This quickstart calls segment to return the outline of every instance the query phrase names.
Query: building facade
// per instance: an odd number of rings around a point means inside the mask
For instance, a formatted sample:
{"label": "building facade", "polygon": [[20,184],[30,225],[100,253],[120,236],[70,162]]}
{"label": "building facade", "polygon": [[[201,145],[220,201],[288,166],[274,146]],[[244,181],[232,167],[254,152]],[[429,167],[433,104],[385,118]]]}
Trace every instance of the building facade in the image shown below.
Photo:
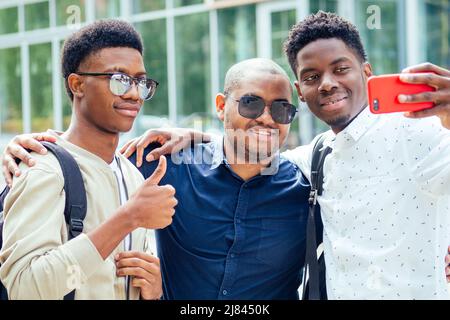
{"label": "building facade", "polygon": [[[81,26],[97,19],[119,17],[132,22],[143,36],[145,48],[145,64],[150,76],[161,83],[154,98],[145,104],[132,132],[124,136],[123,140],[141,133],[150,127],[171,126],[194,127],[201,130],[220,131],[221,125],[215,114],[214,95],[222,90],[225,72],[233,64],[241,60],[254,57],[272,58],[284,67],[294,81],[294,77],[281,48],[291,26],[309,14],[320,10],[336,12],[355,23],[360,31],[375,73],[396,73],[406,66],[426,61],[450,68],[449,0],[222,0],[0,0],[0,149],[17,133],[45,131],[48,127],[64,131],[70,120],[71,108],[66,95],[60,70],[60,51],[65,38]],[[288,144],[292,146],[309,142],[317,133],[326,130],[326,126],[313,118],[305,105],[301,104],[298,118],[293,124]]]}

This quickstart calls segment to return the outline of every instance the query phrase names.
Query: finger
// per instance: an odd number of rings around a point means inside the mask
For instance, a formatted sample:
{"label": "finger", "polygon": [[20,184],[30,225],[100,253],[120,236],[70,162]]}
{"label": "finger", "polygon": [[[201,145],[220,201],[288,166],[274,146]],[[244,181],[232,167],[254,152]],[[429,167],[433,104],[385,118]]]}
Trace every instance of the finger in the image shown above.
{"label": "finger", "polygon": [[136,139],[132,141],[125,152],[124,156],[128,158],[134,154],[136,150],[136,146],[138,142],[138,139]]}
{"label": "finger", "polygon": [[17,177],[19,177],[21,173],[19,168],[15,160],[10,156],[5,154],[4,157],[4,167],[6,164],[6,167],[9,173],[14,176]]}
{"label": "finger", "polygon": [[142,139],[140,139],[137,144],[136,147],[136,166],[139,168],[142,164],[144,150],[146,146],[145,141],[143,143]]}
{"label": "finger", "polygon": [[132,139],[124,144],[119,151],[119,152],[125,156],[126,156],[127,152],[128,149],[131,144],[137,140],[137,138],[133,138],[135,139]]}
{"label": "finger", "polygon": [[7,165],[3,164],[2,166],[2,170],[5,181],[7,185],[7,186],[11,188],[12,184],[12,176],[11,172],[9,172]]}
{"label": "finger", "polygon": [[56,143],[57,139],[56,137],[52,135],[45,132],[41,132],[43,133],[35,133],[31,134],[33,138],[34,139],[40,141],[46,141],[54,143]]}
{"label": "finger", "polygon": [[158,275],[160,272],[159,266],[153,263],[151,263],[145,260],[137,258],[124,258],[126,259],[121,259],[116,262],[116,266],[118,269],[130,267],[138,267],[143,269],[152,274]]}
{"label": "finger", "polygon": [[158,265],[159,267],[160,262],[159,258],[149,254],[143,252],[135,251],[125,251],[117,254],[116,253],[115,260],[117,261],[123,259],[134,258],[138,258],[146,261],[150,263],[154,263]]}
{"label": "finger", "polygon": [[450,264],[450,254],[446,256],[445,260],[446,264]]}
{"label": "finger", "polygon": [[14,140],[9,144],[12,145],[12,149],[13,148],[15,144],[16,146],[21,148],[30,150],[40,154],[45,154],[47,153],[47,149],[38,141],[36,139],[32,138],[32,135],[28,136],[29,135],[22,137],[21,137],[16,140]]}
{"label": "finger", "polygon": [[449,81],[446,77],[434,74],[435,73],[416,73],[414,74],[401,74],[400,76],[400,80],[405,83],[416,84],[426,84],[433,87],[437,89],[441,87],[447,81]]}
{"label": "finger", "polygon": [[146,159],[147,163],[153,161],[157,159],[162,155],[166,155],[171,154],[180,150],[183,148],[183,144],[179,141],[170,141],[172,142],[167,142],[160,147],[153,150],[147,155]]}
{"label": "finger", "polygon": [[450,76],[450,71],[448,70],[433,64],[429,63],[424,63],[417,65],[406,68],[401,72],[404,73],[413,73],[430,71],[442,75],[446,76]]}
{"label": "finger", "polygon": [[10,154],[12,158],[17,159],[18,159],[26,164],[30,167],[34,166],[36,162],[35,159],[32,158],[30,153],[21,146],[20,145],[17,145],[7,148],[6,152]]}
{"label": "finger", "polygon": [[147,179],[149,184],[155,185],[159,184],[159,183],[164,176],[166,172],[167,168],[167,161],[165,157],[166,156],[161,156],[159,160],[159,162],[158,166],[151,176]]}
{"label": "finger", "polygon": [[131,283],[133,287],[140,287],[140,288],[148,286],[152,286],[154,282],[154,281],[151,282],[146,279],[140,278],[133,278],[132,282]]}
{"label": "finger", "polygon": [[408,112],[404,114],[405,117],[414,119],[423,118],[434,116],[438,116],[447,110],[450,107],[448,107],[444,105],[438,105],[431,108],[419,111],[412,112]]}
{"label": "finger", "polygon": [[118,277],[122,277],[129,276],[142,278],[147,279],[151,279],[153,276],[148,272],[146,270],[139,267],[125,267],[123,268],[117,269],[116,273]]}
{"label": "finger", "polygon": [[424,93],[420,93],[412,95],[408,95],[400,94],[398,97],[398,101],[401,103],[413,103],[428,102],[432,102],[436,104],[440,103],[439,102],[439,98],[440,94],[437,92],[422,92]]}

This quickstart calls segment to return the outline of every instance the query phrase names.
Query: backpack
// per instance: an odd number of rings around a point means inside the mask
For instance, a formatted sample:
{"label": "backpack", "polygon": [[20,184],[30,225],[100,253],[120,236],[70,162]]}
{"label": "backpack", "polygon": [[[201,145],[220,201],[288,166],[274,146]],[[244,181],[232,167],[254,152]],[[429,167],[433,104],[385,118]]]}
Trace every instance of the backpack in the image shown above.
{"label": "backpack", "polygon": [[[41,142],[47,149],[55,155],[61,167],[64,178],[65,202],[65,207],[64,212],[65,220],[68,226],[68,240],[70,240],[82,233],[83,227],[83,222],[86,215],[87,205],[86,192],[80,169],[77,163],[71,154],[62,147],[50,142]],[[0,195],[0,249],[2,248],[3,242],[3,219],[1,219],[3,215],[4,205],[5,198],[9,191],[8,187],[5,188]],[[7,300],[8,298],[6,289],[0,281],[0,300]],[[64,296],[64,300],[74,300],[75,296],[75,290],[74,290]]]}
{"label": "backpack", "polygon": [[[317,202],[317,197],[323,194],[323,167],[326,156],[333,150],[329,147],[323,148],[323,144],[325,139],[325,134],[322,134],[318,139],[313,149],[311,168],[311,190],[309,200],[309,211],[307,223],[305,266],[303,273],[303,283],[305,284],[303,288],[303,300],[327,300],[325,280],[325,261],[323,251],[319,258],[317,256],[317,250],[323,241],[323,225],[320,213],[320,207]],[[307,269],[310,277],[306,283]]]}

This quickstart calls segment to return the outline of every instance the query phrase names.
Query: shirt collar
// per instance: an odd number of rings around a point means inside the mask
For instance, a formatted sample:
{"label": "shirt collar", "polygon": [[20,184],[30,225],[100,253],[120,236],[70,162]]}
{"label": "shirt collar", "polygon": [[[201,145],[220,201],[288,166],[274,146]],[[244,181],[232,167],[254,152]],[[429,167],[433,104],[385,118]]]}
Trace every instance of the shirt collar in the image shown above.
{"label": "shirt collar", "polygon": [[341,146],[342,147],[350,143],[354,143],[358,141],[369,129],[375,122],[378,118],[377,116],[371,113],[369,108],[365,107],[347,127],[337,135],[333,133],[328,136],[324,141],[324,146],[328,146],[334,148]]}
{"label": "shirt collar", "polygon": [[[223,164],[229,167],[228,162],[224,153],[224,136],[220,136],[220,138],[213,139],[211,142],[213,151],[213,153],[210,170],[213,170],[218,168],[221,164]],[[272,175],[277,173],[279,168],[280,160],[280,152],[278,151],[274,157],[270,165],[261,171],[261,175]]]}

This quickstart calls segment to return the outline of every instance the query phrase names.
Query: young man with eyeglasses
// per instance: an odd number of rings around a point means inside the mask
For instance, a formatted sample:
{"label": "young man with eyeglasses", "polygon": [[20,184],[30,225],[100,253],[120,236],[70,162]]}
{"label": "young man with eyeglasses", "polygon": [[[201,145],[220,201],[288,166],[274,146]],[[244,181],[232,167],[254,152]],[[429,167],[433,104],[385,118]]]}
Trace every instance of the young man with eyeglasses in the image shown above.
{"label": "young man with eyeglasses", "polygon": [[142,55],[143,49],[140,37],[131,25],[119,20],[104,20],[92,24],[71,35],[65,42],[62,57],[62,69],[68,95],[72,102],[72,116],[69,128],[60,135],[52,131],[48,131],[48,139],[67,150],[73,156],[81,170],[87,196],[87,211],[82,234],[68,241],[68,233],[64,217],[65,199],[63,174],[54,154],[33,154],[37,161],[35,166],[29,168],[24,164],[19,165],[24,173],[12,181],[12,187],[6,199],[4,215],[3,247],[0,253],[0,279],[7,289],[10,299],[61,299],[75,290],[75,299],[158,299],[161,295],[161,278],[159,259],[149,253],[149,229],[163,228],[170,224],[176,203],[173,187],[158,185],[166,170],[166,163],[163,157],[154,173],[145,182],[139,172],[125,157],[115,152],[119,139],[119,133],[129,131],[144,101],[152,98],[158,82],[147,78]]}

